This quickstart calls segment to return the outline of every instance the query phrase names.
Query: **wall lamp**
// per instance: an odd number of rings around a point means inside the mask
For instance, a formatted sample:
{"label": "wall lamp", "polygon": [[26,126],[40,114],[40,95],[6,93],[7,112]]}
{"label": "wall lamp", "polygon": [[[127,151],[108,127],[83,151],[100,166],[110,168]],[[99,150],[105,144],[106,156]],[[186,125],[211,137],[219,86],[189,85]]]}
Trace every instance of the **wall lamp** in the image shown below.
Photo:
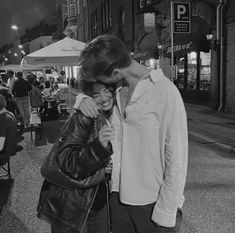
{"label": "wall lamp", "polygon": [[159,43],[158,42],[157,47],[160,51],[163,47],[163,45]]}
{"label": "wall lamp", "polygon": [[210,41],[211,41],[213,37],[213,33],[208,33],[206,36],[207,40]]}

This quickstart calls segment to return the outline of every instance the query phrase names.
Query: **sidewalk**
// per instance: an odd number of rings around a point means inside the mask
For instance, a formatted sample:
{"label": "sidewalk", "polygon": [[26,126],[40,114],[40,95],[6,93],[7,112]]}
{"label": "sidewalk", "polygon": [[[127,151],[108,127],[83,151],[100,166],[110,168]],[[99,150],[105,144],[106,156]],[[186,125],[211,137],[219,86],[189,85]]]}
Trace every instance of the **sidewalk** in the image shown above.
{"label": "sidewalk", "polygon": [[228,152],[235,154],[235,113],[224,113],[215,111],[210,108],[206,106],[197,105],[193,104],[186,104],[185,105],[188,118],[188,122],[189,136],[195,138],[204,142],[205,143],[210,143]]}

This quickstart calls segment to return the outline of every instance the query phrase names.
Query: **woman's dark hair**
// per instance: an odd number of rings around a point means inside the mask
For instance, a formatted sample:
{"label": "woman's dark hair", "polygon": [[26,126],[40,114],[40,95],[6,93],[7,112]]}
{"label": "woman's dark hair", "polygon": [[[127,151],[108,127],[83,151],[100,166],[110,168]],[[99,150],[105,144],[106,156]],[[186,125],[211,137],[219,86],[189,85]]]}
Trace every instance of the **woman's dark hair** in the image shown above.
{"label": "woman's dark hair", "polygon": [[81,68],[80,69],[81,75],[84,79],[88,80],[100,75],[104,75],[109,76],[115,68],[123,68],[129,66],[131,62],[131,58],[130,54],[125,45],[119,38],[112,35],[100,35],[90,42],[87,46],[83,51],[80,57],[80,63]]}
{"label": "woman's dark hair", "polygon": [[[91,97],[93,96],[93,93],[92,88],[95,82],[90,82],[83,79],[81,79],[80,82],[80,87],[84,94],[85,94]],[[115,92],[114,94],[115,89],[115,85],[111,84],[106,84],[99,82],[100,83],[106,87],[113,95],[115,98]],[[97,81],[96,83],[98,83]]]}
{"label": "woman's dark hair", "polygon": [[45,83],[45,88],[50,88],[50,81],[47,80]]}
{"label": "woman's dark hair", "polygon": [[35,79],[33,85],[39,87],[40,86],[40,82],[36,80]]}

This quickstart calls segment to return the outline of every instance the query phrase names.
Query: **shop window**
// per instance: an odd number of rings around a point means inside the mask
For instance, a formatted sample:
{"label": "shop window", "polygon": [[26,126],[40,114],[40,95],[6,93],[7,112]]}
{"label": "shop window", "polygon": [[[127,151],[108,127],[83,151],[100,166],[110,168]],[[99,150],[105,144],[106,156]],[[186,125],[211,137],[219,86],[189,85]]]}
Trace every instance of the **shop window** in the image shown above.
{"label": "shop window", "polygon": [[183,89],[185,88],[184,84],[185,86],[184,82],[185,78],[185,57],[181,57],[177,62],[176,70],[177,74],[176,81],[176,85],[179,89]]}
{"label": "shop window", "polygon": [[187,88],[188,86],[188,90],[196,90],[197,81],[196,83],[197,77],[197,54],[196,52],[192,52],[188,54],[188,83]]}
{"label": "shop window", "polygon": [[209,51],[208,53],[200,52],[201,63],[200,70],[200,90],[203,91],[209,91],[211,86],[211,54]]}

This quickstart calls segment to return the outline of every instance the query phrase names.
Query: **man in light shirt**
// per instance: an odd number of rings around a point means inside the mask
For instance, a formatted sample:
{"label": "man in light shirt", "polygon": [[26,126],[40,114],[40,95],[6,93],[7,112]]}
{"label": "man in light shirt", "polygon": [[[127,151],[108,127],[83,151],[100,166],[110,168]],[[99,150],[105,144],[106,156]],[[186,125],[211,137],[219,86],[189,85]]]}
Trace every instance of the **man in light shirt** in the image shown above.
{"label": "man in light shirt", "polygon": [[14,71],[10,70],[8,70],[7,73],[8,79],[8,83],[7,84],[9,88],[10,93],[12,94],[12,90],[14,83],[16,79],[14,75]]}
{"label": "man in light shirt", "polygon": [[[113,166],[111,181],[111,199],[112,233],[142,233],[165,232],[178,232],[182,219],[182,207],[184,200],[183,194],[186,177],[188,157],[188,142],[186,114],[183,102],[179,92],[172,82],[166,77],[161,69],[151,71],[131,58],[124,44],[116,37],[109,35],[101,35],[89,43],[82,53],[80,65],[82,79],[89,81],[97,81],[116,84],[116,93],[117,103],[110,120],[116,131],[116,138],[112,142],[114,154],[112,158]],[[93,100],[81,94],[76,98],[75,108],[79,109],[86,115],[90,117],[96,117],[98,110]]]}

